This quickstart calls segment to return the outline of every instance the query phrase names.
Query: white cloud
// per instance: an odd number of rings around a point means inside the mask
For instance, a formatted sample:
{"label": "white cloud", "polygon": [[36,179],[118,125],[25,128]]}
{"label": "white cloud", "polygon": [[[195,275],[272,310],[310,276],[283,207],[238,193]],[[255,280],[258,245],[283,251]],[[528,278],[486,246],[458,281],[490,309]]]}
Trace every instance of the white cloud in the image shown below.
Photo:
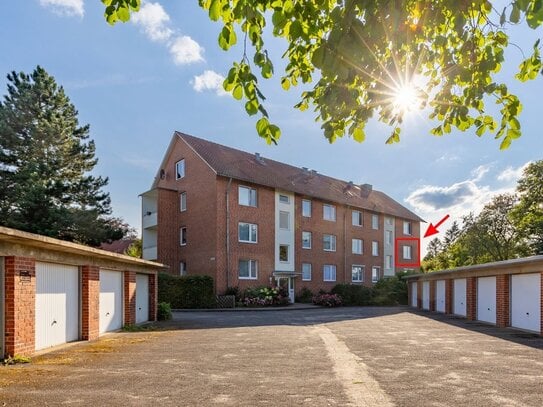
{"label": "white cloud", "polygon": [[477,167],[471,171],[471,175],[474,177],[473,181],[478,181],[482,180],[485,175],[490,171],[491,165],[489,164],[484,164],[486,165],[481,165]]}
{"label": "white cloud", "polygon": [[519,166],[518,168],[514,168],[511,166],[509,166],[497,176],[498,181],[511,182],[515,182],[522,176],[524,171],[531,163],[532,162],[528,162],[523,165]]}
{"label": "white cloud", "polygon": [[193,89],[198,92],[202,92],[207,90],[214,91],[217,95],[222,96],[227,95],[227,92],[224,91],[223,84],[225,78],[221,75],[211,70],[206,70],[203,74],[195,76],[191,83],[193,85]]}
{"label": "white cloud", "polygon": [[84,13],[84,7],[83,0],[39,0],[41,6],[46,8],[50,8],[53,12],[59,15],[68,16],[74,16],[83,17]]}
{"label": "white cloud", "polygon": [[142,28],[145,33],[152,41],[161,42],[167,42],[173,36],[173,30],[167,26],[171,18],[170,17],[159,3],[144,3],[139,12],[132,14],[132,22]]}
{"label": "white cloud", "polygon": [[203,54],[204,50],[198,43],[191,38],[187,36],[179,36],[170,44],[169,48],[172,55],[176,64],[181,65],[188,64],[196,62],[204,61]]}

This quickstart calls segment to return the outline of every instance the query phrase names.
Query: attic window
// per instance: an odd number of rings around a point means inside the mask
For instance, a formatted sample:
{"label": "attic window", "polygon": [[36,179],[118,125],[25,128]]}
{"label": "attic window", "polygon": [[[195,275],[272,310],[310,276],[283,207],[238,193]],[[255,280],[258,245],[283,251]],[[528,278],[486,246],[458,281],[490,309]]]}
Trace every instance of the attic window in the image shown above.
{"label": "attic window", "polygon": [[175,164],[176,176],[176,180],[178,180],[182,178],[184,178],[185,174],[185,161],[186,160],[182,159]]}

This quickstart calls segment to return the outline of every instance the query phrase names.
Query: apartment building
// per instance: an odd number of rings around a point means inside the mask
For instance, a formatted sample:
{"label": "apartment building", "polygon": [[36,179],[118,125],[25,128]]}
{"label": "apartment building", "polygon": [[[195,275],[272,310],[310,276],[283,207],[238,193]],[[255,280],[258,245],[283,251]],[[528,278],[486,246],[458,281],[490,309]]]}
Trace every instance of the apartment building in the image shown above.
{"label": "apartment building", "polygon": [[420,249],[419,240],[421,218],[369,184],[358,185],[329,177],[307,168],[299,168],[181,133],[175,132],[150,190],[142,194],[143,258],[168,264],[173,275],[208,275],[214,277],[216,293],[222,293],[229,287],[245,287],[280,283],[288,286],[291,299],[305,286],[315,292],[321,289],[330,290],[336,283],[372,284],[418,262]]}

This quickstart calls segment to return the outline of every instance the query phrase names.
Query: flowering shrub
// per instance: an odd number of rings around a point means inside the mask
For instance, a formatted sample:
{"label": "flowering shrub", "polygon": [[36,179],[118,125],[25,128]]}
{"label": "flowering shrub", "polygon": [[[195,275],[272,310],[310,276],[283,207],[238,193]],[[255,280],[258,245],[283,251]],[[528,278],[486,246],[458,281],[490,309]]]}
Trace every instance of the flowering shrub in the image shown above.
{"label": "flowering shrub", "polygon": [[329,307],[334,307],[341,306],[342,304],[342,299],[339,295],[335,294],[329,294],[325,293],[323,294],[319,294],[314,296],[313,299],[313,304],[318,305]]}
{"label": "flowering shrub", "polygon": [[242,304],[246,306],[273,306],[288,305],[290,301],[285,289],[281,287],[258,287],[254,288],[249,288],[245,291]]}

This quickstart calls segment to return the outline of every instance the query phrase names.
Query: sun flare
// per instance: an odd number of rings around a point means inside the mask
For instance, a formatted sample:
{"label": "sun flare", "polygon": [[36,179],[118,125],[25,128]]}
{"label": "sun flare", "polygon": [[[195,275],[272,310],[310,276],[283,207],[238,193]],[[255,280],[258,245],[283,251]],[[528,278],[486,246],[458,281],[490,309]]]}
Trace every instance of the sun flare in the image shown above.
{"label": "sun flare", "polygon": [[406,113],[411,112],[420,108],[421,101],[416,87],[412,83],[408,83],[399,86],[394,92],[393,103],[395,110],[402,114]]}

